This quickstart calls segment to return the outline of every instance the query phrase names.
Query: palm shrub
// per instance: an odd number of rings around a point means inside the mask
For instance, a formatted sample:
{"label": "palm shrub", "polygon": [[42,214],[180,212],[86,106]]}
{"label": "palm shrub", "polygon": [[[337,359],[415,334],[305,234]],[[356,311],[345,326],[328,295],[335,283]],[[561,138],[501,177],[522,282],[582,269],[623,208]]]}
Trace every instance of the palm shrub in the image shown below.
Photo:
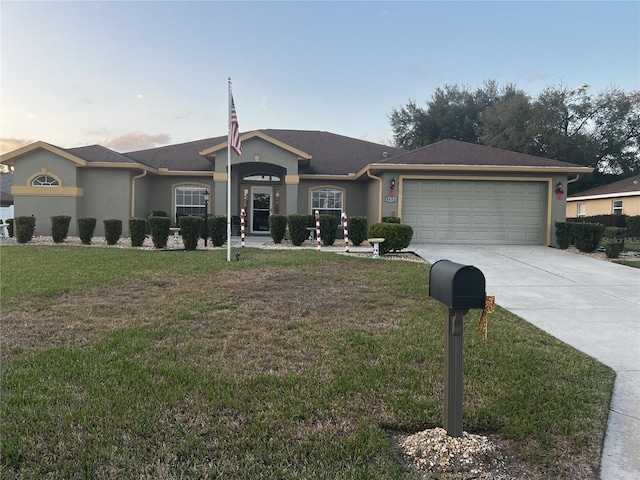
{"label": "palm shrub", "polygon": [[77,219],[78,234],[81,241],[84,245],[90,245],[91,243],[97,221],[97,219],[93,217],[85,217]]}
{"label": "palm shrub", "polygon": [[602,239],[604,233],[605,227],[603,224],[595,223],[576,223],[571,227],[574,233],[576,248],[581,251],[589,253],[595,251]]}
{"label": "palm shrub", "polygon": [[348,226],[349,238],[351,242],[354,246],[358,246],[367,239],[367,218],[363,216],[355,216],[348,219]]}
{"label": "palm shrub", "polygon": [[55,243],[62,243],[66,239],[68,234],[71,216],[65,215],[60,215],[56,216],[51,216],[51,228],[52,238]]}
{"label": "palm shrub", "polygon": [[147,219],[141,218],[131,218],[129,221],[129,233],[132,247],[140,247],[142,246],[147,235],[148,223]]}
{"label": "palm shrub", "polygon": [[605,244],[605,253],[608,258],[617,258],[624,249],[624,243],[627,230],[626,228],[614,227],[606,227],[604,233],[603,243]]}
{"label": "palm shrub", "polygon": [[291,241],[293,245],[298,246],[302,245],[308,237],[307,227],[308,221],[308,215],[296,214],[292,214],[287,217],[287,222],[289,230],[289,236]]}
{"label": "palm shrub", "polygon": [[282,242],[286,231],[287,223],[287,217],[283,215],[270,215],[268,220],[269,224],[270,233],[274,243],[278,244]]}
{"label": "palm shrub", "polygon": [[565,222],[555,222],[556,232],[556,241],[559,249],[567,249],[571,244],[573,240],[573,223]]}
{"label": "palm shrub", "polygon": [[325,246],[332,246],[335,242],[336,236],[336,232],[339,221],[337,217],[332,215],[320,215],[320,234],[322,242]]}
{"label": "palm shrub", "polygon": [[380,244],[380,253],[381,255],[390,251],[394,251],[401,250],[409,246],[413,235],[413,230],[411,226],[405,224],[395,223],[386,223],[375,223],[369,226],[368,231],[369,238],[383,238],[386,240]]}
{"label": "palm shrub", "polygon": [[224,245],[227,235],[227,219],[226,215],[218,215],[210,217],[209,222],[209,231],[213,246],[218,247]]}
{"label": "palm shrub", "polygon": [[179,219],[179,225],[185,250],[191,251],[196,250],[199,238],[200,238],[200,233],[204,219],[199,216],[181,216]]}
{"label": "palm shrub", "polygon": [[105,239],[108,245],[115,245],[118,241],[122,233],[122,221],[118,219],[106,219],[103,220],[105,235]]}
{"label": "palm shrub", "polygon": [[155,248],[166,248],[170,231],[170,220],[168,217],[150,216],[148,220],[149,222],[153,244]]}
{"label": "palm shrub", "polygon": [[36,218],[32,216],[22,216],[20,217],[15,217],[15,230],[16,238],[17,242],[22,244],[31,241],[33,237],[35,229]]}

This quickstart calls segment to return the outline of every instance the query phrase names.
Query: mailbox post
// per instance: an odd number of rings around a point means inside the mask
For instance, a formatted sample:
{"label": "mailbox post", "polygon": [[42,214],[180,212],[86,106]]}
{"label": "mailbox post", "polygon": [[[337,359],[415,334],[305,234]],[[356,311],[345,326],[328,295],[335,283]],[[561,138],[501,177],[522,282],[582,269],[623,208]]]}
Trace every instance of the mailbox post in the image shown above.
{"label": "mailbox post", "polygon": [[484,274],[475,267],[458,264],[447,260],[439,260],[432,265],[430,273],[429,288],[429,295],[442,303],[446,309],[444,325],[445,337],[444,418],[444,426],[449,436],[460,438],[463,434],[462,409],[463,391],[463,316],[472,308],[484,308],[486,295]]}

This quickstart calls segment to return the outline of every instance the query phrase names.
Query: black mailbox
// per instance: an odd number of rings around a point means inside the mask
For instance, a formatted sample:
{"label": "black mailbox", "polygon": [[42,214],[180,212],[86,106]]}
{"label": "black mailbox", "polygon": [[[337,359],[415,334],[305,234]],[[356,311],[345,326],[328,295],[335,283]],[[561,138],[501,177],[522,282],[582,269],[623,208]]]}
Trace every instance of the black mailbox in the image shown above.
{"label": "black mailbox", "polygon": [[451,309],[483,309],[485,306],[486,288],[484,275],[479,269],[473,266],[455,263],[448,260],[439,260],[433,264],[430,271],[429,290],[429,295]]}

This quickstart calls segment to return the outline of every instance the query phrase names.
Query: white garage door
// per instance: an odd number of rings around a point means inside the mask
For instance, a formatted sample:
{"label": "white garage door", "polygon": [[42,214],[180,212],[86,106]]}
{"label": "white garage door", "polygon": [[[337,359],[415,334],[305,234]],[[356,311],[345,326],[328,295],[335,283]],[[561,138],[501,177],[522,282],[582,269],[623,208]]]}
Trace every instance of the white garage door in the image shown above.
{"label": "white garage door", "polygon": [[410,225],[414,230],[413,242],[420,243],[491,244],[526,244],[539,245],[545,243],[545,219],[546,203],[545,198],[546,184],[541,182],[489,181],[415,180],[404,180],[402,187],[403,191],[402,203],[402,222]]}

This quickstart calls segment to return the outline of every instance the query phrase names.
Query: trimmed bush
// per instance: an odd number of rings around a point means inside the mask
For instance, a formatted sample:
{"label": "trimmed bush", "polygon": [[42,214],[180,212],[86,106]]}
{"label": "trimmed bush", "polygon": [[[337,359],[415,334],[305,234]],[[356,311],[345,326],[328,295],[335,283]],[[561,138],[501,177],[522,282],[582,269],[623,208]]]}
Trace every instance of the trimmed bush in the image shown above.
{"label": "trimmed bush", "polygon": [[218,216],[213,216],[209,217],[209,231],[213,246],[219,247],[225,244],[227,237],[227,219],[226,215],[222,215]]}
{"label": "trimmed bush", "polygon": [[67,237],[71,220],[71,216],[65,215],[59,215],[57,216],[51,216],[51,232],[54,243],[62,243]]}
{"label": "trimmed bush", "polygon": [[103,220],[105,235],[105,239],[108,245],[115,245],[121,237],[122,233],[122,221],[118,219],[106,219]]}
{"label": "trimmed bush", "polygon": [[603,241],[602,241],[605,246],[605,253],[608,258],[617,258],[624,249],[624,243],[627,232],[627,228],[613,227],[607,227],[605,229]]}
{"label": "trimmed bush", "polygon": [[155,248],[166,248],[168,240],[170,233],[170,220],[168,217],[150,216],[148,220],[149,222],[153,244]]}
{"label": "trimmed bush", "polygon": [[16,238],[17,242],[22,244],[31,241],[34,235],[35,230],[36,218],[33,216],[24,216],[20,217],[15,217],[15,230]]}
{"label": "trimmed bush", "polygon": [[86,217],[84,218],[80,218],[77,220],[78,234],[81,241],[84,245],[90,245],[91,243],[97,221],[97,219],[92,217]]}
{"label": "trimmed bush", "polygon": [[268,220],[270,233],[274,243],[278,244],[282,242],[286,231],[287,223],[287,217],[283,215],[270,215]]}
{"label": "trimmed bush", "polygon": [[157,210],[153,210],[149,216],[162,217],[166,217],[168,218],[169,216],[166,211]]}
{"label": "trimmed bush", "polygon": [[393,223],[376,223],[369,226],[368,231],[369,238],[385,238],[385,241],[380,244],[380,253],[381,255],[390,251],[396,251],[401,250],[409,246],[413,235],[413,230],[411,226],[405,224]]}
{"label": "trimmed bush", "polygon": [[595,251],[598,247],[602,239],[604,233],[605,227],[604,225],[597,223],[575,223],[572,227],[575,237],[575,245],[580,251],[589,253]]}
{"label": "trimmed bush", "polygon": [[349,240],[354,246],[358,246],[367,239],[367,218],[363,216],[355,216],[348,219],[348,224]]}
{"label": "trimmed bush", "polygon": [[131,218],[129,221],[129,233],[132,247],[140,247],[142,246],[147,235],[147,231],[149,224],[147,219],[141,218]]}
{"label": "trimmed bush", "polygon": [[196,250],[202,227],[204,220],[202,217],[196,216],[186,216],[182,215],[179,219],[180,232],[185,249],[186,250],[191,251]]}
{"label": "trimmed bush", "polygon": [[381,221],[383,222],[381,223],[401,223],[401,219],[399,217],[393,216],[389,216],[387,217],[382,217]]}
{"label": "trimmed bush", "polygon": [[339,221],[339,219],[332,215],[320,215],[320,234],[322,242],[325,246],[330,246],[334,244],[336,239],[336,232]]}
{"label": "trimmed bush", "polygon": [[640,238],[640,215],[635,216],[627,217],[627,233],[629,237]]}
{"label": "trimmed bush", "polygon": [[573,242],[573,224],[566,222],[555,222],[556,232],[556,241],[559,249],[567,249]]}
{"label": "trimmed bush", "polygon": [[298,246],[302,245],[306,241],[308,237],[307,224],[308,226],[309,217],[308,215],[296,214],[292,214],[287,217],[287,222],[289,230],[289,236],[291,241],[293,245]]}
{"label": "trimmed bush", "polygon": [[8,219],[7,218],[6,222],[8,225],[8,233],[9,237],[14,237],[14,219],[12,218]]}

